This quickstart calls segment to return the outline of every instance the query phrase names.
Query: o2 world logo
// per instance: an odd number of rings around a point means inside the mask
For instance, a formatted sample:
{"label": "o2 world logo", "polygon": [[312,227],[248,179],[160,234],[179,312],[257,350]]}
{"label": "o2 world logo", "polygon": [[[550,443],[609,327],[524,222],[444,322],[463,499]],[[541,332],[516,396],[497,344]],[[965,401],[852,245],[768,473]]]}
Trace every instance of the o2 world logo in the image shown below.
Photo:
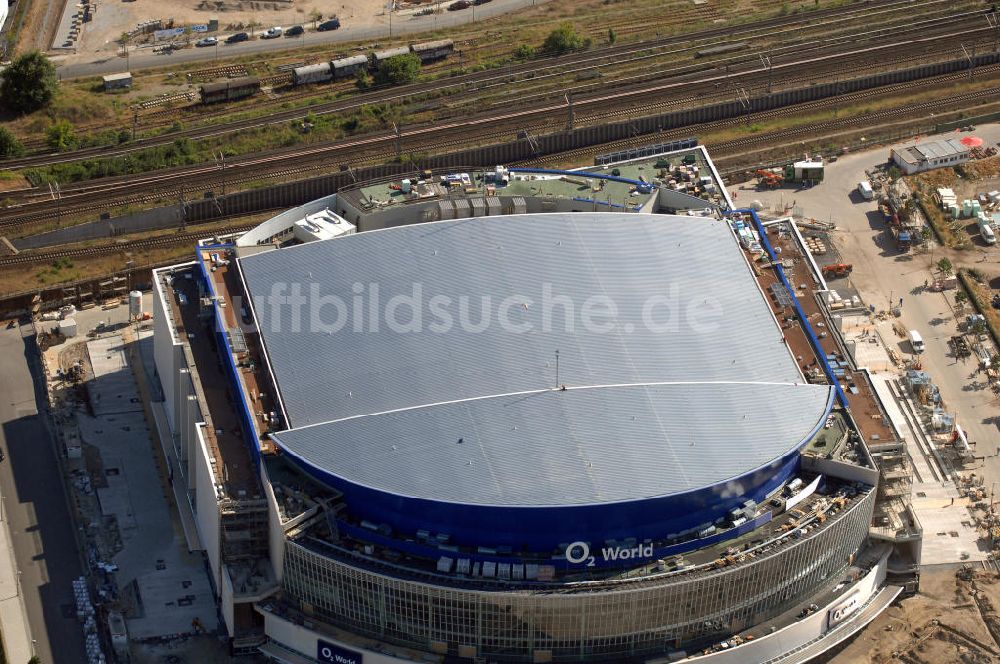
{"label": "o2 world logo", "polygon": [[[605,562],[649,558],[653,557],[653,544],[644,544],[632,547],[603,547],[600,551],[602,557]],[[576,541],[566,546],[565,557],[568,562],[575,565],[584,564],[588,567],[596,566],[596,557],[592,554],[589,543],[582,541]]]}

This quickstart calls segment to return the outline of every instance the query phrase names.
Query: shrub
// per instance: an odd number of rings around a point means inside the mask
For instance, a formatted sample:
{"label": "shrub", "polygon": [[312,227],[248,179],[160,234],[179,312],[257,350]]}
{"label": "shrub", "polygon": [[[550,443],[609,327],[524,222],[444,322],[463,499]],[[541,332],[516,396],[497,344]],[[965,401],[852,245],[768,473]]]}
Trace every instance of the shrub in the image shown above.
{"label": "shrub", "polygon": [[400,85],[415,81],[419,75],[421,66],[420,58],[412,53],[389,57],[380,63],[376,75],[376,80],[379,84]]}
{"label": "shrub", "polygon": [[535,57],[536,52],[534,47],[528,44],[521,44],[514,50],[514,57],[519,60],[527,60]]}
{"label": "shrub", "polygon": [[564,23],[552,31],[546,38],[542,45],[541,50],[545,53],[552,55],[559,55],[571,52],[586,49],[589,45],[589,40],[584,39],[575,29],[570,23]]}
{"label": "shrub", "polygon": [[6,158],[20,156],[23,152],[23,146],[13,134],[5,127],[0,127],[0,157]]}
{"label": "shrub", "polygon": [[77,144],[74,127],[71,123],[65,120],[58,120],[47,128],[46,133],[46,140],[49,147],[56,150],[61,151],[71,149]]}

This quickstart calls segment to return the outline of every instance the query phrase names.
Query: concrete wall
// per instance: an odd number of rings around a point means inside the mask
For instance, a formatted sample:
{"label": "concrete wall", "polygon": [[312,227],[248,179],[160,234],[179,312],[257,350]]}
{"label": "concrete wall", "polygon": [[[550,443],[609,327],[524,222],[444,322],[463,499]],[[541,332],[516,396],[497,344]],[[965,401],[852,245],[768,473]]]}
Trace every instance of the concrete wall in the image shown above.
{"label": "concrete wall", "polygon": [[[821,636],[831,629],[829,621],[830,612],[844,602],[853,593],[857,593],[859,604],[863,604],[884,584],[886,573],[886,560],[884,556],[869,573],[850,588],[845,588],[837,598],[824,607],[805,618],[773,633],[737,647],[703,656],[690,658],[684,661],[712,664],[746,664],[750,662],[765,662],[783,653],[787,653]],[[656,664],[669,660],[657,659]]]}
{"label": "concrete wall", "polygon": [[13,240],[12,244],[19,250],[34,249],[95,239],[123,236],[132,233],[145,232],[181,226],[184,217],[180,205],[171,205],[137,212],[110,219],[93,221]]}
{"label": "concrete wall", "polygon": [[222,578],[220,606],[223,619],[228,635],[235,635],[235,630],[234,603],[233,597],[234,593],[232,583],[230,576],[226,570],[222,570],[221,577]]}
{"label": "concrete wall", "polygon": [[215,491],[216,478],[211,463],[207,444],[204,437],[204,426],[198,429],[199,451],[196,457],[196,480],[192,505],[195,511],[199,533],[208,558],[215,590],[218,595],[222,584],[221,556],[220,539],[221,535],[219,507]]}
{"label": "concrete wall", "polygon": [[802,465],[804,469],[821,474],[827,475],[848,481],[855,481],[874,486],[878,485],[879,475],[878,471],[872,468],[866,468],[832,459],[813,456],[803,456]]}
{"label": "concrete wall", "polygon": [[176,431],[174,392],[175,388],[174,382],[178,368],[178,359],[182,358],[181,343],[175,338],[172,318],[167,313],[169,309],[165,298],[168,297],[158,276],[159,271],[155,271],[153,289],[154,353],[154,362],[165,401],[164,406],[172,433]]}
{"label": "concrete wall", "polygon": [[284,531],[280,521],[279,512],[276,497],[268,476],[266,464],[261,464],[261,478],[266,498],[268,502],[268,519],[269,555],[272,567],[276,580],[280,583],[284,575],[283,567],[285,538]]}
{"label": "concrete wall", "polygon": [[320,635],[313,630],[267,611],[262,611],[265,618],[265,633],[272,640],[309,658],[316,658],[318,651],[318,643],[320,638],[327,642],[358,653],[362,655],[365,664],[395,664],[414,661],[407,659],[402,659],[364,649],[342,642],[328,635]]}

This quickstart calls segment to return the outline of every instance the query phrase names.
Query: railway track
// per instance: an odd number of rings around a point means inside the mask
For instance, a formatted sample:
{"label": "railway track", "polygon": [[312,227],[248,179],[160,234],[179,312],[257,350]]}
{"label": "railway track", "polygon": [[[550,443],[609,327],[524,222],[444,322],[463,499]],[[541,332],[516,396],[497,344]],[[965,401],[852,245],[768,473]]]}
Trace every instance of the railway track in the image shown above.
{"label": "railway track", "polygon": [[[828,121],[804,125],[777,132],[771,132],[707,145],[717,159],[749,148],[796,139],[809,134],[840,129],[849,130],[859,126],[859,117],[853,116]],[[890,87],[844,95],[836,100],[822,100],[771,111],[699,125],[699,132],[708,133],[744,124],[794,115],[803,111],[824,109],[848,101],[857,101],[911,89],[906,83]],[[982,100],[991,101],[1000,98],[1000,87],[991,87],[986,89],[872,112],[863,116],[867,127],[869,120],[880,120],[915,112],[942,109],[962,108],[960,104]],[[544,157],[516,162],[516,166],[543,166],[552,163],[555,158],[564,161],[593,157],[594,148],[582,148]],[[615,142],[601,148],[604,152],[613,152],[650,143],[649,135]],[[682,138],[691,134],[691,129],[665,131],[657,138],[667,141]],[[965,74],[951,74],[946,79],[955,80],[962,78]],[[1000,72],[1000,64],[991,71]],[[946,77],[939,77],[933,84]]]}
{"label": "railway track", "polygon": [[[815,28],[858,20],[862,17],[873,20],[894,12],[914,12],[913,5],[907,0],[897,0],[881,3],[871,3],[862,8],[837,9],[812,12],[806,17],[779,17],[741,27],[712,29],[690,35],[679,49],[678,39],[668,37],[571,55],[455,77],[444,81],[433,81],[360,95],[347,101],[324,102],[308,108],[280,111],[265,119],[258,118],[176,132],[154,138],[142,139],[120,147],[97,147],[61,154],[38,154],[0,163],[6,170],[65,163],[95,156],[103,158],[123,155],[139,149],[168,144],[178,138],[199,139],[301,119],[306,114],[342,113],[372,103],[401,103],[414,96],[451,90],[473,92],[510,83],[513,78],[521,77],[535,85],[544,78],[604,68],[623,60],[634,66],[653,57],[674,57],[707,46],[703,41],[725,36],[726,42],[757,37],[781,38],[800,33],[807,27]],[[920,8],[937,7],[949,13],[928,17],[928,21],[941,23],[963,19],[964,14],[956,11],[956,3],[943,0],[926,0]],[[231,109],[203,114],[179,114],[177,109],[168,110],[170,124],[178,119],[190,122],[209,119],[228,113]],[[704,62],[715,66],[738,65],[735,57]],[[295,96],[283,95],[274,100],[279,105],[292,100]],[[790,45],[779,48],[795,48]]]}
{"label": "railway track", "polygon": [[[187,242],[193,243],[211,234],[205,231],[197,232],[178,233],[169,235],[97,246],[63,249],[52,251],[31,252],[9,256],[0,257],[0,268],[4,268],[53,262],[59,259],[74,258],[82,258],[112,254],[118,252],[135,252],[169,246]],[[225,233],[242,232],[249,230],[255,226],[246,224],[225,229]]]}
{"label": "railway track", "polygon": [[[72,216],[123,205],[136,205],[161,199],[166,195],[175,196],[185,188],[190,191],[216,186],[232,186],[257,179],[290,176],[328,167],[331,160],[352,163],[360,152],[369,164],[390,158],[394,155],[396,135],[390,132],[323,145],[291,149],[281,153],[254,156],[229,161],[224,169],[214,164],[161,171],[152,174],[92,181],[64,190],[60,200],[41,200],[0,214],[0,228],[10,228],[46,220],[54,216]],[[564,103],[413,128],[399,133],[408,151],[436,150],[468,143],[473,135],[487,126],[486,138],[504,134],[508,125],[512,134],[525,127],[536,133],[559,127],[566,116],[568,106]],[[612,108],[580,116],[580,125],[620,120],[628,116],[647,115],[682,106],[699,95],[682,92],[688,84],[678,82],[650,86],[637,91],[615,92],[574,101],[575,109]],[[730,80],[724,74],[701,79],[694,85],[701,86],[700,102],[706,101],[706,93],[716,82]],[[629,96],[645,99],[645,103],[623,107]],[[939,83],[961,78],[960,74],[933,79]],[[888,88],[888,92],[899,91],[914,84],[900,84]],[[865,57],[881,49],[861,49]],[[774,66],[794,68],[802,63],[788,63]],[[845,102],[860,98],[856,94],[840,99]],[[766,69],[759,67],[755,75],[769,74]],[[987,73],[996,69],[980,67],[980,72]],[[795,109],[809,109],[809,105],[797,105]],[[815,78],[808,75],[798,80],[807,81]],[[840,63],[831,60],[841,73]],[[450,138],[449,134],[460,134],[459,138]],[[667,99],[651,98],[654,94]]]}
{"label": "railway track", "polygon": [[[191,242],[205,236],[206,232],[191,232],[109,245],[51,251],[27,252],[12,256],[0,258],[0,268],[45,263],[62,258],[73,258],[158,247],[184,242]],[[714,154],[721,157],[770,143],[793,141],[812,134],[833,132],[860,128],[856,116],[804,125],[786,130],[709,144]],[[873,112],[865,115],[866,125],[874,121],[887,120],[916,112],[946,108],[955,109],[976,101],[1000,99],[1000,86],[984,89],[925,102],[920,102]],[[829,99],[795,107],[752,115],[750,120],[762,120],[800,110],[805,106],[815,108],[830,104]],[[592,155],[595,149],[589,148],[562,153],[557,157],[562,160]],[[608,151],[649,141],[648,136],[604,146]],[[708,129],[721,129],[744,121],[740,118],[702,125]],[[556,155],[543,159],[520,162],[517,165],[539,165],[550,162]],[[665,141],[686,133],[681,131],[665,133],[662,137]],[[873,92],[861,92],[850,96],[859,99],[875,96]],[[253,226],[242,226],[225,232],[245,231]],[[907,89],[906,85],[891,86],[897,91]],[[887,90],[881,89],[877,93],[884,94]]]}

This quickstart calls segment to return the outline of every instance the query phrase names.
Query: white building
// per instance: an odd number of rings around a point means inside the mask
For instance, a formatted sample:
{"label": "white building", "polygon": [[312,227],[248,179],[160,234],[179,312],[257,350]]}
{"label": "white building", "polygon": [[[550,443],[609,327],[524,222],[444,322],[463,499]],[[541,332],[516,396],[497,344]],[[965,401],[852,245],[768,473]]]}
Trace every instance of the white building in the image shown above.
{"label": "white building", "polygon": [[950,167],[967,161],[970,157],[968,147],[964,145],[957,139],[927,141],[910,146],[898,146],[891,148],[890,159],[907,175],[942,167]]}

